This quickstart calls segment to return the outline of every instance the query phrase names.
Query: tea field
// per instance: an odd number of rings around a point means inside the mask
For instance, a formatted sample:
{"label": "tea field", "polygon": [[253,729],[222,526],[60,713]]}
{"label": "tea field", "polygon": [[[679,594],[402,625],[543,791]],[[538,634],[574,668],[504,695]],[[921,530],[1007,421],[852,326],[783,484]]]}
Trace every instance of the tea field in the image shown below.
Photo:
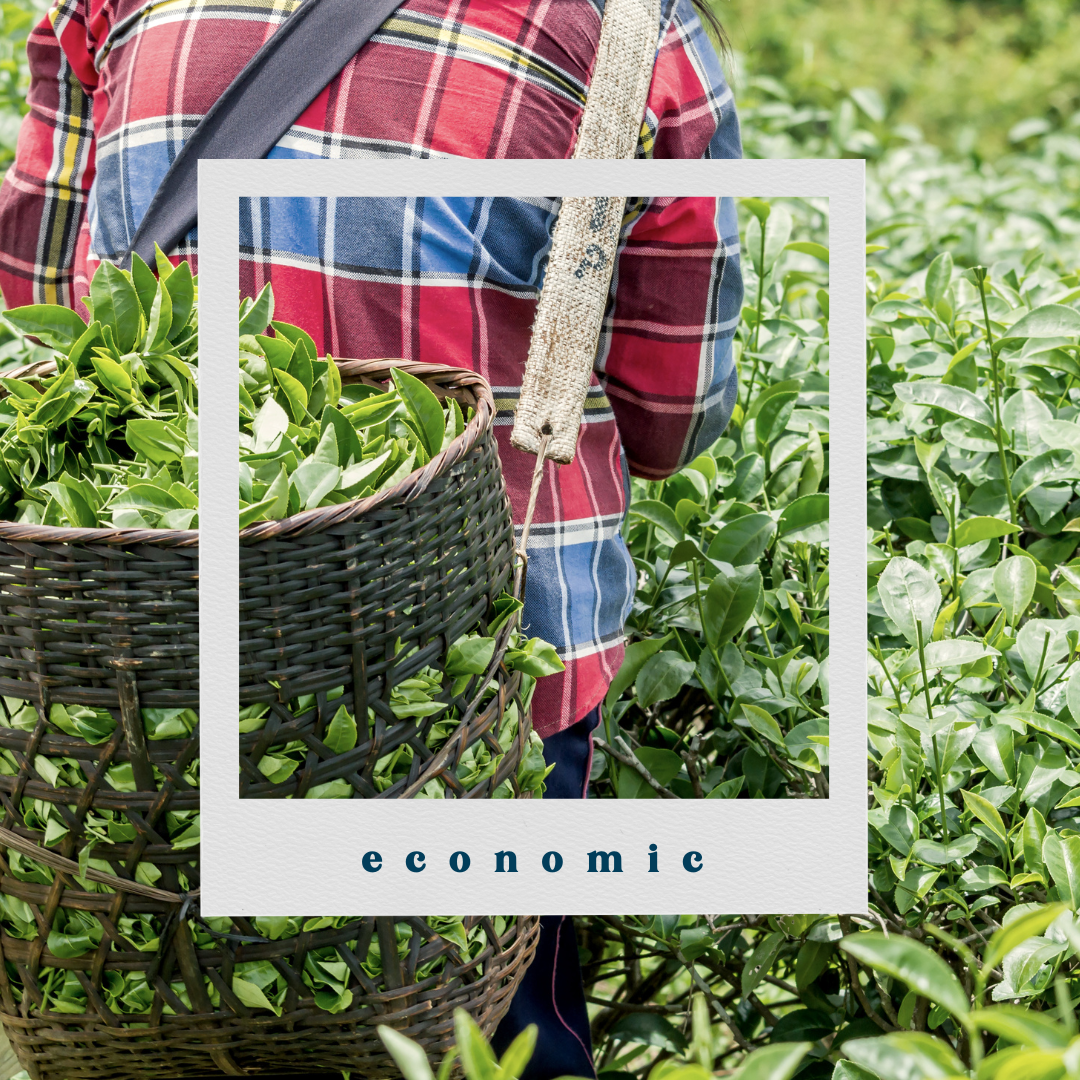
{"label": "tea field", "polygon": [[[772,1080],[907,1080],[950,1075],[1045,1080],[1077,1075],[1075,1003],[1080,999],[1080,627],[1080,437],[1080,131],[1077,127],[1075,5],[1029,0],[997,4],[926,2],[878,7],[879,25],[789,0],[769,0],[752,17],[771,21],[771,49],[745,54],[738,91],[747,152],[754,156],[862,156],[868,158],[867,367],[871,514],[867,534],[871,666],[868,774],[870,915],[612,915],[578,920],[579,944],[601,1077],[620,1080],[681,1072],[728,1075],[758,1049],[744,1076]],[[643,583],[631,622],[632,662],[661,641],[611,698],[601,739],[631,762],[601,752],[593,786],[597,795],[695,797],[694,765],[702,795],[821,796],[826,775],[821,727],[827,712],[827,548],[784,529],[784,514],[827,489],[827,289],[826,264],[812,254],[790,250],[761,278],[745,256],[748,309],[741,332],[742,414],[710,456],[661,487],[638,485],[627,534]],[[762,526],[745,544],[765,544],[749,562],[718,558],[738,534],[723,531],[752,518]],[[792,237],[825,244],[820,210],[795,204]],[[740,724],[732,722],[735,686],[797,701],[774,713],[745,695]],[[737,626],[709,614],[736,612],[743,584],[761,596]],[[720,9],[739,50],[741,5]],[[714,561],[732,566],[726,609]],[[691,724],[704,714],[714,717],[710,743]],[[962,79],[985,68],[993,93]],[[807,19],[831,20],[827,45]],[[917,65],[904,60],[911,41],[922,42]],[[12,361],[23,345],[11,338],[0,350]],[[746,206],[743,230],[762,217]],[[788,737],[807,722],[805,745]]]}

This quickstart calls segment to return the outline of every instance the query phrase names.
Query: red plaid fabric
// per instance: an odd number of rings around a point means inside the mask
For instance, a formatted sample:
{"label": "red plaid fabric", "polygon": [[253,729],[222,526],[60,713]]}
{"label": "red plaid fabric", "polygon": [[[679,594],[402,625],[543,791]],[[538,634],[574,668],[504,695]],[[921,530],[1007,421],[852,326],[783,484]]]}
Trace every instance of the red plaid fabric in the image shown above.
{"label": "red plaid fabric", "polygon": [[[666,476],[714,440],[727,422],[736,383],[730,345],[742,299],[734,205],[730,199],[644,200],[626,223],[578,457],[572,466],[549,470],[534,527],[526,615],[532,631],[553,640],[567,664],[567,673],[540,681],[534,712],[542,736],[580,719],[601,699],[622,658],[622,622],[631,602],[635,572],[618,530],[629,498],[626,470],[648,477]],[[294,0],[59,0],[28,42],[33,80],[15,163],[0,190],[0,286],[9,305],[46,301],[76,306],[98,261],[122,255],[172,158],[212,103],[295,6]],[[273,280],[280,318],[309,327],[322,346],[341,356],[394,355],[472,367],[489,376],[503,409],[497,431],[517,520],[523,515],[531,466],[507,441],[540,282],[552,208],[523,203],[500,224],[450,206],[406,219],[358,204],[328,227],[326,199],[292,214],[255,208],[242,246],[242,280],[250,290]],[[293,125],[271,157],[570,157],[595,57],[603,5],[593,0],[407,0]],[[688,0],[667,0],[638,156],[695,158],[739,156],[738,124],[718,60]],[[171,255],[197,262],[196,232]]]}

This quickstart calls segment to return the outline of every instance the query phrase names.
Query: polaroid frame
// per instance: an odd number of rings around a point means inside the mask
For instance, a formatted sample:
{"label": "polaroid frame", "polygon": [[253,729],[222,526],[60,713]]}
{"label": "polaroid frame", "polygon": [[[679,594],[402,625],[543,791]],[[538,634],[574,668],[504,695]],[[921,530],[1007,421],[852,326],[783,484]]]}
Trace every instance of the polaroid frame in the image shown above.
{"label": "polaroid frame", "polygon": [[[199,163],[199,240],[201,456],[201,564],[202,911],[204,916],[509,911],[588,915],[611,912],[865,911],[867,907],[865,520],[865,192],[862,160],[569,161],[444,159],[417,161],[367,160],[204,160]],[[239,281],[239,200],[243,197],[473,196],[534,197],[555,192],[569,195],[828,197],[830,202],[831,475],[830,798],[818,800],[637,800],[529,801],[497,800],[241,800],[238,796],[239,550],[236,520],[237,468],[219,464],[238,462],[236,328]],[[620,852],[623,872],[603,872],[599,852]],[[656,870],[650,873],[650,844],[657,844]],[[515,852],[516,873],[505,853]]]}

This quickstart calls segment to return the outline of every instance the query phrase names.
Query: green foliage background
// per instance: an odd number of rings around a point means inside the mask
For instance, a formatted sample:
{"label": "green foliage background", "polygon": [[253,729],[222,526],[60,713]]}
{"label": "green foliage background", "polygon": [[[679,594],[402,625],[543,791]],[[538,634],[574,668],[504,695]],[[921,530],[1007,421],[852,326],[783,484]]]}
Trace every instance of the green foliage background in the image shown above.
{"label": "green foliage background", "polygon": [[[704,1076],[736,1067],[750,1049],[796,1043],[792,1054],[752,1061],[745,1075],[780,1080],[971,1076],[1047,1080],[1078,1076],[1074,1001],[1080,997],[1076,908],[1080,900],[1080,834],[1073,790],[1080,785],[1079,720],[1063,694],[1075,663],[1072,552],[1052,546],[1070,538],[1076,483],[1071,475],[1045,477],[1045,487],[1074,487],[1062,506],[1044,518],[1032,502],[1021,498],[1017,511],[1019,532],[1005,557],[1038,564],[1033,591],[1006,601],[994,587],[965,601],[965,579],[979,570],[988,548],[974,556],[957,542],[915,441],[943,443],[942,427],[956,417],[902,400],[895,386],[946,381],[950,366],[989,401],[993,364],[978,324],[974,282],[962,272],[975,265],[990,267],[991,338],[998,342],[1024,314],[1051,301],[1076,312],[1080,266],[1080,7],[1065,0],[725,0],[715,5],[734,47],[735,88],[748,154],[755,157],[866,156],[870,240],[884,247],[870,256],[868,364],[882,391],[871,402],[880,427],[876,455],[899,460],[914,513],[881,510],[868,537],[878,552],[869,566],[875,580],[891,564],[908,557],[934,579],[936,616],[958,599],[938,639],[949,645],[968,639],[995,650],[982,667],[899,672],[914,651],[885,607],[871,609],[881,646],[880,669],[875,669],[876,724],[869,753],[871,915],[608,916],[577,921],[602,1080],[639,1078],[693,1056]],[[1053,346],[1064,359],[1056,369],[1044,363],[1003,363],[1002,398],[1029,393],[1051,412],[1051,420],[1072,422],[1080,399],[1067,362],[1079,363],[1080,335],[1065,329]],[[10,158],[26,75],[20,69],[18,39],[29,23],[29,5],[0,6],[0,143]],[[1007,638],[1016,638],[1031,619],[1062,626],[1065,650],[1051,665],[1056,672],[1032,671],[1015,643],[991,637],[999,608]],[[957,517],[1011,517],[1011,510],[976,501],[976,485],[945,458],[960,500]],[[1015,424],[998,425],[1011,472],[1039,454],[1025,454]],[[707,1041],[699,1023],[691,1038],[691,994],[704,995],[713,1024]],[[968,701],[963,717],[934,732],[935,704]],[[942,292],[942,264],[928,283],[930,264],[947,251],[954,266]],[[0,342],[0,356],[21,352],[21,341]],[[919,351],[947,356],[912,364]],[[968,343],[972,364],[953,360]],[[887,474],[872,476],[877,499]]]}
{"label": "green foliage background", "polygon": [[[943,150],[993,160],[1011,148],[1030,149],[1034,136],[1052,130],[1079,131],[1080,112],[1080,6],[1068,0],[968,0],[772,0],[751,4],[736,0],[715,0],[713,8],[725,27],[737,57],[735,94],[747,128],[797,112],[801,118],[792,142],[806,151],[827,125],[837,98],[853,92],[857,111],[863,111],[871,138],[852,139],[839,132],[839,145],[848,156],[877,156],[883,147],[923,137]],[[798,156],[763,144],[755,131],[750,141],[751,152],[772,149],[760,156]]]}
{"label": "green foliage background", "polygon": [[829,668],[828,662],[829,368],[828,217],[824,199],[743,199],[740,216],[745,301],[733,348],[742,373],[739,400],[724,436],[677,475],[660,481],[633,480],[631,510],[623,531],[638,572],[637,594],[627,625],[627,656],[605,699],[602,727],[596,732],[590,797],[649,798],[823,797],[827,795]]}

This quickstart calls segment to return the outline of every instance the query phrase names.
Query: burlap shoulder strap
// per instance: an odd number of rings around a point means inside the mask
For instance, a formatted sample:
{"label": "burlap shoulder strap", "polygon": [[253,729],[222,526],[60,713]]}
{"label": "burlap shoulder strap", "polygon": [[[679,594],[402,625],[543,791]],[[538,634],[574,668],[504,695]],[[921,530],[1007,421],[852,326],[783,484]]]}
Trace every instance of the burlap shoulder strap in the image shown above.
{"label": "burlap shoulder strap", "polygon": [[[622,197],[575,197],[562,200],[532,334],[522,390],[511,439],[516,448],[539,455],[544,435],[550,431],[545,456],[561,463],[572,462],[609,291],[626,200]],[[635,156],[659,39],[660,0],[606,0],[597,58],[573,157],[577,159],[623,159]]]}

